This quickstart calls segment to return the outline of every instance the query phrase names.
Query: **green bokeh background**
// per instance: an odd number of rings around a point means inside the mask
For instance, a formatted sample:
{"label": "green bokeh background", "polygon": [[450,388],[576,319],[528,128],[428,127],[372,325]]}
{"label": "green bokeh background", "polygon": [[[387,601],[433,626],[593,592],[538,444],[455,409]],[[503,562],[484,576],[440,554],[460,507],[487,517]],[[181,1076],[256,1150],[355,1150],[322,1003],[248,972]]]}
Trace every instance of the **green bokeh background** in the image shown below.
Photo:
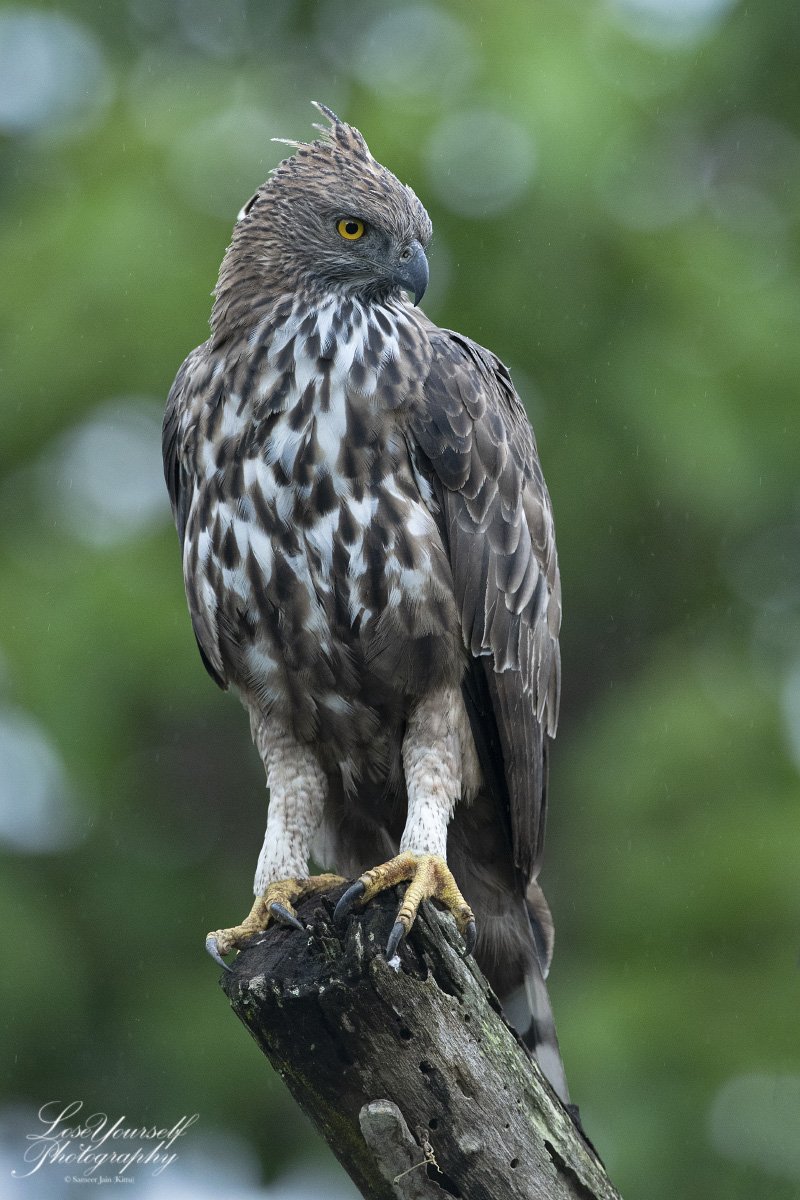
{"label": "green bokeh background", "polygon": [[175,534],[159,479],[158,425],[164,398],[182,357],[206,336],[211,291],[236,211],[282,155],[270,136],[308,137],[316,98],[362,128],[375,154],[418,191],[435,223],[429,315],[493,348],[510,366],[533,419],[555,508],[564,590],[564,686],[544,878],[559,932],[551,989],[572,1091],[613,1178],[627,1200],[791,1199],[800,1195],[800,977],[797,970],[800,722],[800,589],[795,399],[800,371],[798,10],[786,0],[760,6],[728,0],[472,0],[414,4],[140,0],[104,4],[0,5],[0,707],[0,905],[2,909],[0,1195],[75,1195],[56,1170],[13,1180],[39,1104],[73,1097],[139,1124],[200,1112],[177,1163],[156,1183],[137,1175],[138,1196],[314,1197],[349,1184],[230,1013],[201,944],[207,929],[242,916],[264,827],[265,787],[243,712],[204,675],[186,614]]}

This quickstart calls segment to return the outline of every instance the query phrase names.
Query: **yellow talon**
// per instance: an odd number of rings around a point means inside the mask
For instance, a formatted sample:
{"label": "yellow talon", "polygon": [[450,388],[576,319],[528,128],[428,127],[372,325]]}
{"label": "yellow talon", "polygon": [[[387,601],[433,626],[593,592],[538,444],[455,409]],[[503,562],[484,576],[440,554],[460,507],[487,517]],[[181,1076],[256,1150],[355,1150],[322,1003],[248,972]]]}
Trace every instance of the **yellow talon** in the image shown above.
{"label": "yellow talon", "polygon": [[453,916],[467,946],[467,953],[471,953],[474,946],[476,931],[474,916],[444,859],[434,855],[419,855],[406,851],[385,863],[367,871],[348,890],[337,905],[335,920],[341,922],[356,901],[363,906],[384,890],[403,882],[410,881],[397,915],[396,922],[389,940],[387,955],[391,958],[400,941],[414,924],[421,902],[426,899],[433,899],[446,908]]}
{"label": "yellow talon", "polygon": [[262,896],[256,897],[250,912],[240,924],[208,933],[206,946],[213,958],[224,966],[223,957],[235,949],[240,950],[250,942],[254,936],[266,930],[276,919],[288,925],[304,929],[296,915],[295,904],[318,891],[323,891],[345,881],[335,874],[324,874],[303,879],[288,878],[271,883]]}

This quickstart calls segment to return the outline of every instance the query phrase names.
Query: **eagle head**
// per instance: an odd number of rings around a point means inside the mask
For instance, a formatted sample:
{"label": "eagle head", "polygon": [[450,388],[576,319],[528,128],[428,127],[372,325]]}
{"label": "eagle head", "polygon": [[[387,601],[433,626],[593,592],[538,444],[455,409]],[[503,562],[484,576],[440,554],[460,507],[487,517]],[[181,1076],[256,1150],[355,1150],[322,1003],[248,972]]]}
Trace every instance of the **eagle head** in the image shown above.
{"label": "eagle head", "polygon": [[367,303],[382,302],[407,289],[418,304],[428,284],[428,266],[425,250],[432,233],[431,219],[413,190],[372,157],[361,131],[342,121],[325,105],[314,104],[330,123],[326,126],[316,125],[322,136],[310,143],[287,142],[296,152],[281,162],[240,212],[221,271],[216,297],[240,283],[276,294],[306,292],[315,297],[335,291],[347,293]]}

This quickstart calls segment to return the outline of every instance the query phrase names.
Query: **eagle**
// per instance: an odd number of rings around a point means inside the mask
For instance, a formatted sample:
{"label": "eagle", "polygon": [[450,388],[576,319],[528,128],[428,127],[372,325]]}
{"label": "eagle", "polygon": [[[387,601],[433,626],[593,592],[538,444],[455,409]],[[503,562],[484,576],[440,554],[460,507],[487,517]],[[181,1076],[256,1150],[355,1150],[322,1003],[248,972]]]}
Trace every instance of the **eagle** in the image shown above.
{"label": "eagle", "polygon": [[[185,358],[169,394],[163,428],[164,471],[182,551],[183,579],[195,636],[205,668],[223,690],[233,686],[246,708],[270,789],[266,832],[255,875],[255,904],[241,924],[209,933],[206,946],[219,963],[274,921],[301,926],[294,906],[309,894],[351,879],[335,911],[339,923],[386,888],[407,884],[386,952],[392,958],[425,899],[451,911],[465,942],[564,1103],[568,1095],[545,984],[553,946],[553,923],[537,879],[542,859],[550,751],[559,708],[561,593],[551,504],[526,412],[502,361],[464,335],[438,327],[417,307],[427,287],[431,220],[416,194],[372,156],[360,131],[317,103],[325,123],[311,143],[298,142],[239,213],[214,292],[210,337]],[[309,860],[328,870],[310,876]]]}

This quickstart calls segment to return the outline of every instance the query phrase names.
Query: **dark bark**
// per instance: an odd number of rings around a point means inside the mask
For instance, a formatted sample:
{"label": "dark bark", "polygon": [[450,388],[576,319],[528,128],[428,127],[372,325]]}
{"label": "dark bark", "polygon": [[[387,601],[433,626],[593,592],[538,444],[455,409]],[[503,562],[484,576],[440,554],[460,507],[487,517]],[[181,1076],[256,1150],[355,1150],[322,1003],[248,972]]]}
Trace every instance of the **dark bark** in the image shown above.
{"label": "dark bark", "polygon": [[332,908],[342,888],[301,903],[299,913],[309,932],[275,927],[240,954],[222,982],[233,1008],[368,1200],[389,1200],[456,1196],[470,1200],[619,1200],[601,1165],[547,1085],[528,1052],[501,1016],[497,1000],[473,960],[460,957],[461,942],[450,917],[425,905],[393,965],[382,955],[398,904],[397,892],[387,892],[349,920],[343,932],[333,928]]}

